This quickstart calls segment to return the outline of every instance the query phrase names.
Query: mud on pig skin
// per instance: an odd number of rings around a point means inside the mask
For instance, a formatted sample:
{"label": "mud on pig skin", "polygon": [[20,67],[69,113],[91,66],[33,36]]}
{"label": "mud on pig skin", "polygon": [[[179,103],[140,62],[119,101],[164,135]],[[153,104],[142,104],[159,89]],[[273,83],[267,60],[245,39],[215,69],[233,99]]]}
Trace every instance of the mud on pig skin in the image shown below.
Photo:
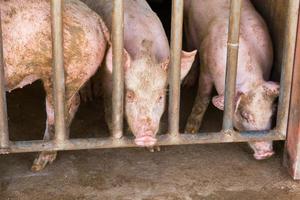
{"label": "mud on pig skin", "polygon": [[[47,116],[46,129],[44,135],[45,140],[53,139],[54,133],[54,110],[52,90],[53,90],[52,79],[52,51],[51,32],[50,1],[46,0],[1,0],[0,3],[2,23],[5,70],[5,86],[7,91],[22,87],[39,79],[43,81],[44,88],[46,92],[46,108]],[[81,2],[76,0],[64,0],[64,15],[63,19],[64,35],[64,53],[66,92],[66,110],[67,128],[68,128],[80,103],[78,93],[79,88],[95,73],[103,58],[109,38],[109,33],[105,25],[100,17]],[[56,157],[56,152],[41,152],[35,160],[31,170],[37,171],[43,169],[47,163],[53,162]]]}
{"label": "mud on pig skin", "polygon": [[[127,64],[124,66],[125,76],[125,114],[130,128],[135,137],[135,143],[139,146],[152,147],[156,142],[155,136],[159,129],[160,119],[165,109],[166,93],[168,83],[169,45],[164,29],[158,17],[151,9],[145,0],[124,0],[124,47],[128,53],[125,59]],[[100,72],[102,81],[96,80],[95,86],[99,82],[103,83],[102,88],[105,104],[105,111],[106,121],[110,130],[112,130],[111,115],[112,70],[111,52],[109,50],[105,68],[101,68]],[[107,25],[110,31],[112,27],[112,17],[113,1],[109,0],[81,0],[100,15]],[[181,76],[182,79],[189,70],[193,62],[196,51],[190,52],[186,52],[182,51]]]}
{"label": "mud on pig skin", "polygon": [[[251,130],[266,130],[271,128],[272,115],[274,114],[274,100],[279,94],[279,87],[278,83],[267,81],[269,78],[273,60],[273,52],[271,40],[265,23],[261,17],[255,10],[250,1],[246,0],[242,0],[241,22],[240,29],[240,38],[236,90],[236,107],[234,115],[234,127],[240,131]],[[218,108],[223,110],[224,106],[224,97],[226,66],[228,27],[230,3],[229,0],[186,0],[184,5],[185,19],[185,31],[189,49],[199,49],[200,67],[200,73],[198,91],[194,106],[188,120],[185,131],[191,133],[198,131],[204,114],[210,101],[212,89],[214,85],[219,95],[212,98],[212,102]],[[265,142],[254,142],[249,144],[254,151],[254,157],[257,159],[264,159],[269,157],[274,154],[271,141]]]}

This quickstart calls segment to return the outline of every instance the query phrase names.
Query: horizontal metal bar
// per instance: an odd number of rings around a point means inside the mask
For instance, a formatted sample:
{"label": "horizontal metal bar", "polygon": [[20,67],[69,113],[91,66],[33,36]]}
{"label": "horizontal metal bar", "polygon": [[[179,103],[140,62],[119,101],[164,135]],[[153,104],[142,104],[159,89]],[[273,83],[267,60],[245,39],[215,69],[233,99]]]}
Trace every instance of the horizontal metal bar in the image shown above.
{"label": "horizontal metal bar", "polygon": [[[62,150],[70,150],[89,149],[112,148],[137,147],[134,142],[132,137],[123,137],[123,138],[116,140],[112,138],[101,138],[79,139],[73,139],[67,140],[59,144],[52,141],[34,140],[36,141],[18,141],[10,143],[10,148],[2,151],[2,153],[0,148],[0,154],[7,153],[17,153],[28,152]],[[190,134],[180,134],[175,136],[170,134],[162,135],[157,136],[158,140],[157,145],[163,146],[176,145],[197,144],[216,143],[246,142],[253,141],[258,141],[283,140],[286,138],[279,134],[275,131],[255,132],[243,132],[239,134],[233,131],[225,133],[219,132],[210,133]]]}
{"label": "horizontal metal bar", "polygon": [[4,66],[3,47],[2,29],[1,18],[1,10],[0,12],[0,148],[8,148],[9,146],[9,134],[8,130],[7,113],[6,96],[4,84],[5,83],[4,78]]}
{"label": "horizontal metal bar", "polygon": [[54,102],[55,110],[54,108],[55,120],[55,136],[56,142],[60,143],[67,139],[66,133],[65,110],[65,86],[64,67],[63,44],[63,23],[62,14],[63,0],[51,0],[52,33],[52,39],[53,71],[53,90]]}
{"label": "horizontal metal bar", "polygon": [[297,34],[298,21],[299,7],[299,0],[291,0],[287,2],[289,3],[288,13],[285,36],[284,41],[284,46],[283,53],[284,51],[283,62],[282,60],[283,65],[281,73],[280,88],[280,94],[278,106],[277,121],[277,128],[281,134],[286,135],[287,129],[290,102],[293,71],[296,44]]}
{"label": "horizontal metal bar", "polygon": [[228,33],[227,56],[226,66],[225,89],[224,107],[223,124],[223,130],[229,130],[233,129],[233,118],[235,107],[235,93],[236,81],[238,62],[239,39],[240,25],[240,20],[242,1],[240,0],[231,0],[230,7],[230,11],[229,28]]}
{"label": "horizontal metal bar", "polygon": [[183,16],[183,0],[173,0],[172,4],[171,37],[170,63],[169,82],[170,86],[169,105],[169,133],[173,135],[179,134],[179,120],[180,98],[180,77],[181,67],[180,69],[181,61],[182,38]]}
{"label": "horizontal metal bar", "polygon": [[113,82],[112,105],[112,121],[113,127],[112,134],[114,138],[121,138],[123,134],[123,102],[124,80],[123,57],[123,52],[124,40],[123,42],[124,34],[123,24],[124,18],[124,14],[123,9],[124,5],[123,0],[114,0],[114,3],[112,19],[112,38],[113,42],[112,46],[113,50]]}

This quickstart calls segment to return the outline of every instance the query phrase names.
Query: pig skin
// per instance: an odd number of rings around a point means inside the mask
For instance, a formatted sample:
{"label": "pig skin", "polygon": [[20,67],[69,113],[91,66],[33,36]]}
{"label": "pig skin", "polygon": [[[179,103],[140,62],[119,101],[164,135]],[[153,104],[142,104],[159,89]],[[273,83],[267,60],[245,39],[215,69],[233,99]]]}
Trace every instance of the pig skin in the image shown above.
{"label": "pig skin", "polygon": [[[273,60],[273,51],[270,36],[266,25],[262,18],[255,10],[250,1],[246,0],[242,0],[238,63],[236,89],[236,107],[234,115],[234,127],[240,131],[253,130],[267,130],[271,128],[271,123],[274,112],[274,100],[279,94],[279,87],[278,83],[267,81],[269,78]],[[186,126],[185,131],[191,133],[197,132],[200,127],[205,112],[211,99],[211,92],[214,85],[219,95],[214,97],[212,101],[215,106],[223,111],[224,107],[224,100],[227,48],[229,14],[230,0],[186,0],[184,6],[186,39],[189,49],[198,49],[199,53],[200,71],[198,90],[194,105]],[[251,142],[250,145],[254,151],[254,157],[257,159],[264,159],[273,155],[272,142],[267,140],[266,142]]]}
{"label": "pig skin", "polygon": [[[1,0],[0,3],[3,35],[3,39],[5,82],[5,90],[10,91],[25,86],[39,79],[42,80],[46,94],[46,108],[47,116],[46,129],[44,135],[44,140],[49,140],[54,138],[54,112],[52,72],[52,52],[50,0]],[[109,38],[109,33],[104,23],[101,18],[80,1],[74,0],[64,0],[63,26],[64,46],[64,61],[65,75],[66,97],[65,95],[67,128],[69,127],[72,120],[80,103],[78,92],[83,85],[96,71],[104,56]],[[54,161],[56,157],[56,152],[41,152],[35,160],[31,170],[38,171],[44,168],[46,164]]]}

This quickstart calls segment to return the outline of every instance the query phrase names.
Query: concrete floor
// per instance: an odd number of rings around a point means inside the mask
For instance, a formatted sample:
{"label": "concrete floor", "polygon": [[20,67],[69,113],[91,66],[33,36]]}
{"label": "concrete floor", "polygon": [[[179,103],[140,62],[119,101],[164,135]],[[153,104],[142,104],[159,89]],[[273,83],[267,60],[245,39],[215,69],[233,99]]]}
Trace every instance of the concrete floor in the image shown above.
{"label": "concrete floor", "polygon": [[[151,153],[142,148],[109,149],[60,152],[56,161],[41,172],[33,173],[29,170],[36,153],[0,155],[0,200],[77,200],[86,199],[90,200],[107,199],[154,199],[158,200],[189,199],[278,199],[300,199],[300,184],[292,180],[282,165],[282,145],[279,141],[276,145],[276,155],[269,160],[257,161],[252,158],[252,153],[246,144],[218,144],[163,147],[160,152]],[[11,139],[18,140],[38,139],[42,137],[45,117],[41,84],[35,84],[31,87],[27,87],[22,90],[17,90],[8,96],[9,126],[11,133]],[[82,104],[73,124],[71,133],[72,137],[104,137],[108,134],[102,134],[106,127],[103,121],[103,110],[101,102]],[[212,108],[205,119],[206,123],[202,126],[202,130],[214,130],[220,128],[221,113]],[[183,112],[182,121],[186,118],[187,112]],[[184,111],[190,109],[183,106]]]}

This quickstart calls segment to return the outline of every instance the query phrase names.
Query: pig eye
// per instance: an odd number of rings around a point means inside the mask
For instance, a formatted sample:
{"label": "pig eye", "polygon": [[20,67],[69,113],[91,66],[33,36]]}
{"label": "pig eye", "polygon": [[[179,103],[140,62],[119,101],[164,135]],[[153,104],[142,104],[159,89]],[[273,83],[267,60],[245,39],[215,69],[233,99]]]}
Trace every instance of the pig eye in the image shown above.
{"label": "pig eye", "polygon": [[253,121],[253,118],[251,114],[245,111],[241,111],[243,112],[240,112],[241,117],[245,120],[250,123],[251,122]]}
{"label": "pig eye", "polygon": [[248,113],[244,111],[241,111],[240,114],[242,118],[247,120],[248,118]]}
{"label": "pig eye", "polygon": [[160,95],[157,100],[160,101],[164,100],[163,99],[163,95]]}
{"label": "pig eye", "polygon": [[129,91],[126,93],[126,97],[127,101],[132,102],[135,100],[135,93],[133,91]]}

